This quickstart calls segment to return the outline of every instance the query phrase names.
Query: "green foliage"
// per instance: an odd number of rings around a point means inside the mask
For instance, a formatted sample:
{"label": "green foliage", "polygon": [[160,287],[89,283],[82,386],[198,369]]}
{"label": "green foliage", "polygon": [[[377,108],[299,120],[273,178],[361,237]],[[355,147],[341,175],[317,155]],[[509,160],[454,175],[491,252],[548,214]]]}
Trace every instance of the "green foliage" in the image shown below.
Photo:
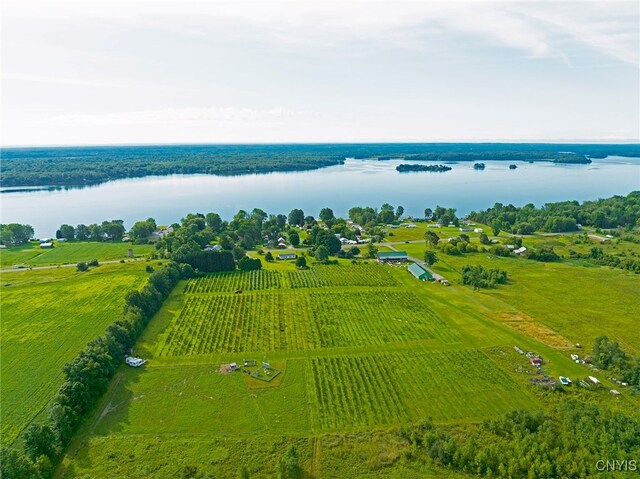
{"label": "green foliage", "polygon": [[472,212],[469,216],[472,220],[485,224],[500,224],[502,229],[518,234],[530,234],[534,231],[561,232],[577,230],[577,224],[599,228],[614,228],[618,226],[636,225],[640,217],[640,191],[635,191],[626,196],[614,196],[610,198],[593,201],[586,201],[580,204],[576,201],[568,201],[545,204],[543,208],[536,208],[531,204],[519,207],[497,203],[491,208],[478,212]]}
{"label": "green foliage", "polygon": [[506,284],[507,280],[507,272],[499,269],[487,268],[480,265],[473,266],[471,265],[466,265],[462,267],[462,278],[463,284],[473,286],[474,289],[483,288],[493,288],[500,284]]}
{"label": "green foliage", "polygon": [[294,445],[290,445],[285,453],[279,462],[278,479],[297,479],[301,477],[303,472],[300,466],[300,462],[297,450]]}
{"label": "green foliage", "polygon": [[258,270],[262,268],[262,264],[259,258],[255,258],[255,259],[245,256],[238,261],[238,268],[242,271],[253,271]]}
{"label": "green foliage", "polygon": [[272,251],[267,251],[267,253],[265,255],[265,260],[269,262],[275,261],[272,253],[270,252]]}
{"label": "green foliage", "polygon": [[640,451],[640,422],[638,418],[574,400],[562,402],[548,414],[519,410],[507,414],[499,418],[484,422],[480,427],[467,429],[464,435],[453,435],[442,428],[416,429],[418,452],[440,465],[476,476],[503,478],[526,477],[531,479],[557,477],[592,477],[598,461],[608,457],[636,458]]}
{"label": "green foliage", "polygon": [[198,250],[189,253],[185,256],[183,262],[190,264],[193,268],[203,272],[209,272],[232,271],[236,269],[236,264],[232,253],[225,251],[202,251]]}
{"label": "green foliage", "polygon": [[34,235],[33,227],[27,224],[21,225],[23,224],[10,223],[12,224],[0,224],[0,243],[9,246],[14,246],[28,243]]}
{"label": "green foliage", "polygon": [[431,266],[431,265],[435,264],[438,260],[437,253],[436,255],[435,251],[427,250],[424,254],[424,259],[425,263],[426,263]]}
{"label": "green foliage", "polygon": [[326,246],[322,245],[321,245],[316,249],[315,254],[315,259],[318,261],[324,261],[328,259],[329,255],[329,251]]}
{"label": "green foliage", "polygon": [[452,168],[445,165],[431,165],[409,164],[401,164],[396,166],[396,170],[399,172],[444,172],[452,170]]}
{"label": "green foliage", "polygon": [[301,268],[306,268],[307,266],[307,262],[304,256],[299,256],[296,260],[295,265],[296,263],[296,267]]}
{"label": "green foliage", "polygon": [[553,247],[541,247],[536,249],[530,248],[526,253],[526,257],[529,259],[542,262],[551,262],[560,260],[560,256],[554,251]]}
{"label": "green foliage", "polygon": [[292,209],[288,216],[288,221],[289,225],[303,226],[305,217],[304,212],[300,209]]}
{"label": "green foliage", "polygon": [[289,233],[289,240],[292,246],[296,247],[299,246],[300,242],[300,238],[298,232],[292,229]]}
{"label": "green foliage", "polygon": [[85,262],[78,262],[76,266],[76,270],[79,272],[83,272],[88,270],[89,268],[88,264]]}

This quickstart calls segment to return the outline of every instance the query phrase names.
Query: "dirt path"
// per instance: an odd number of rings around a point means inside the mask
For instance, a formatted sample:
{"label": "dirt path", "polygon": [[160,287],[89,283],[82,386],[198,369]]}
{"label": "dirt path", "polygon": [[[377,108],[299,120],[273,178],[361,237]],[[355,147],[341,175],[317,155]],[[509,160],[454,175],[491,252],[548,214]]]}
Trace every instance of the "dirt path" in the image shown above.
{"label": "dirt path", "polygon": [[321,451],[320,440],[318,437],[314,437],[311,439],[312,443],[312,455],[311,474],[310,474],[312,478],[320,478],[320,471],[321,467],[320,458]]}
{"label": "dirt path", "polygon": [[[4,269],[0,270],[0,273],[4,273],[24,271],[43,270],[49,269],[53,269],[65,267],[76,267],[77,263],[70,263],[64,264],[31,267],[18,268]],[[111,260],[107,261],[100,261],[99,263],[100,265],[107,264],[111,264],[120,263],[122,260]],[[132,258],[125,260],[125,262],[138,261],[144,261],[144,258]]]}

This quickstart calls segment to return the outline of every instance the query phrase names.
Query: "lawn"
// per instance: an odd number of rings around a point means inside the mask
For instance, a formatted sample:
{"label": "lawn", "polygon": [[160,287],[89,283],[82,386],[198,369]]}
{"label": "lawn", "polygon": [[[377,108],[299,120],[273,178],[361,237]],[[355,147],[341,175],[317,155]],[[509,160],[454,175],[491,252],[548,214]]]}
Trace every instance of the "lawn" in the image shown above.
{"label": "lawn", "polygon": [[103,332],[105,327],[118,318],[124,304],[124,296],[131,289],[142,285],[148,275],[144,271],[144,263],[101,265],[84,273],[77,273],[74,268],[66,268],[5,273],[0,280],[2,295],[1,375],[2,379],[1,400],[2,444],[12,443],[19,434],[45,407],[62,381],[62,366],[71,359],[89,341]]}
{"label": "lawn", "polygon": [[48,249],[41,249],[39,243],[33,242],[29,244],[0,250],[0,265],[5,268],[14,265],[37,266],[86,262],[96,259],[100,261],[116,260],[128,258],[128,250],[132,248],[134,257],[142,257],[154,251],[154,245],[134,245],[124,242],[54,242],[54,248]]}

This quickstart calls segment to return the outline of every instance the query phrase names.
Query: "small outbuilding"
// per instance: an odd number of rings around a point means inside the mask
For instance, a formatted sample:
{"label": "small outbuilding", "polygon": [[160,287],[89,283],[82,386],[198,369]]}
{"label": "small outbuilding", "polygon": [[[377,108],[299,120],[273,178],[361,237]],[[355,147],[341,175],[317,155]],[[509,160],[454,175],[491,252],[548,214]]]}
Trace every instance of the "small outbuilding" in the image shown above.
{"label": "small outbuilding", "polygon": [[146,363],[146,360],[142,359],[138,357],[127,356],[125,359],[126,364],[132,367],[140,367]]}
{"label": "small outbuilding", "polygon": [[290,253],[286,253],[284,254],[278,254],[276,258],[278,259],[276,260],[292,260],[297,259],[297,254]]}
{"label": "small outbuilding", "polygon": [[417,263],[413,263],[408,267],[408,271],[415,277],[419,280],[432,280],[433,278],[430,272],[425,269]]}
{"label": "small outbuilding", "polygon": [[51,242],[45,242],[40,244],[40,248],[45,249],[53,248],[53,243]]}

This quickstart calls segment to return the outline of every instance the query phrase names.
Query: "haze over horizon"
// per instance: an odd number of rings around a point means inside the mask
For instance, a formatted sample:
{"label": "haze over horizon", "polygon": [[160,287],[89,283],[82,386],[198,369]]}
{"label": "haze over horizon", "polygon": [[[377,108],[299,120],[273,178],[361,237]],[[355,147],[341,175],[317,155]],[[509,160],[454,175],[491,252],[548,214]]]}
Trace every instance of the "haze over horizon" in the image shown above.
{"label": "haze over horizon", "polygon": [[474,142],[640,142],[640,4],[636,2],[368,2],[235,2],[65,1],[9,0],[2,4],[2,146],[235,143]]}

